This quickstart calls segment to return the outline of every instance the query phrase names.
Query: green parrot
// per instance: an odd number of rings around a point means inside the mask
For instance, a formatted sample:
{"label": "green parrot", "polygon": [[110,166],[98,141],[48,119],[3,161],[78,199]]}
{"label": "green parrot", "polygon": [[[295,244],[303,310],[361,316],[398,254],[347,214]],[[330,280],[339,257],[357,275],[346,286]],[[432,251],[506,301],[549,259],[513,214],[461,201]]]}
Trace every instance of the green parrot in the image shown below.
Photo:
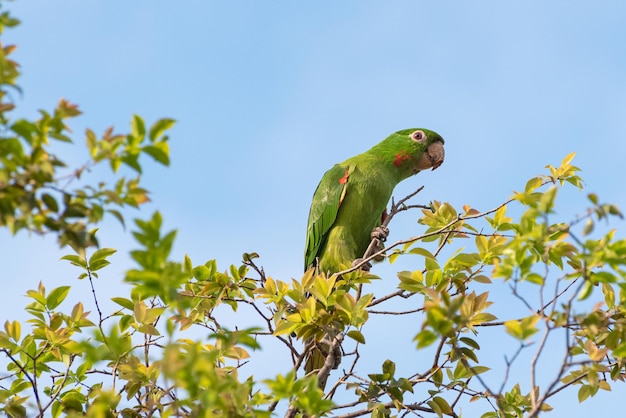
{"label": "green parrot", "polygon": [[382,223],[386,208],[395,186],[403,180],[419,172],[430,168],[435,169],[443,163],[444,157],[443,138],[435,132],[424,129],[406,129],[394,133],[367,151],[334,166],[324,174],[314,194],[309,214],[306,238],[305,259],[305,271],[312,267],[317,267],[320,272],[334,273],[350,267],[354,261],[363,256],[371,240],[372,231]]}
{"label": "green parrot", "polygon": [[[305,271],[313,267],[319,272],[331,274],[341,271],[360,261],[374,236],[386,239],[386,231],[378,234],[375,231],[381,224],[386,213],[386,207],[397,184],[422,170],[435,169],[444,162],[444,139],[435,132],[425,129],[415,128],[402,130],[394,133],[367,151],[334,166],[325,173],[315,191],[309,214],[306,238],[305,259]],[[328,347],[328,341],[316,344],[319,350],[314,350],[307,360],[304,368],[307,373],[322,367],[325,358],[324,347]]]}

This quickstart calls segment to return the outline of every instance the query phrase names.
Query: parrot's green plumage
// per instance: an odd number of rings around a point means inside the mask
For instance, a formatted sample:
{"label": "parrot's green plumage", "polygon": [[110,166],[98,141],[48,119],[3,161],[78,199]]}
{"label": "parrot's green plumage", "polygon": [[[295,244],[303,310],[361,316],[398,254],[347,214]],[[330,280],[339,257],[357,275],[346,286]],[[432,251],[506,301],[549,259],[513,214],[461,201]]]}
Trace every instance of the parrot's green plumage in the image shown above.
{"label": "parrot's green plumage", "polygon": [[[371,241],[372,230],[381,225],[383,215],[396,184],[422,170],[438,168],[444,161],[443,137],[432,131],[416,128],[398,131],[367,151],[334,166],[324,174],[314,194],[308,221],[305,254],[305,270],[315,266],[320,273],[333,274],[348,268],[357,260],[363,257]],[[329,352],[329,339],[325,338],[326,342],[314,342],[305,364],[306,373],[321,369]],[[320,377],[319,386],[324,388],[326,377]],[[338,367],[338,359],[332,368]],[[334,352],[335,359],[341,354]]]}
{"label": "parrot's green plumage", "polygon": [[444,160],[443,137],[432,131],[417,128],[398,131],[367,151],[334,166],[324,174],[314,194],[308,220],[305,255],[305,271],[313,266],[318,267],[320,272],[334,273],[350,267],[351,263],[363,256],[371,240],[372,230],[381,224],[381,219],[395,187],[398,183],[422,170],[439,167]]}

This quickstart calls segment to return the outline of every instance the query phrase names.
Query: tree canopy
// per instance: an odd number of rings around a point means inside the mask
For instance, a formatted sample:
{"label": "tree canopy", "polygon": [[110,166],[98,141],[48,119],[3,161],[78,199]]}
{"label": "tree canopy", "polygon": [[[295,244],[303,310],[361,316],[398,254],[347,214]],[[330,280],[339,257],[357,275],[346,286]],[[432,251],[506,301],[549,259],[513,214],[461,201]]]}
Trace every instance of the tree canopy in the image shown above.
{"label": "tree canopy", "polygon": [[[139,115],[131,116],[129,133],[115,133],[111,127],[100,135],[88,129],[81,139],[91,158],[81,166],[71,166],[55,152],[59,143],[79,144],[67,125],[81,113],[78,106],[62,98],[53,110],[42,110],[38,119],[12,118],[19,95],[19,65],[10,57],[16,46],[0,45],[0,225],[14,234],[53,235],[67,252],[62,261],[76,266],[77,287],[89,286],[91,298],[68,307],[64,302],[74,287],[43,283],[28,292],[27,322],[7,318],[0,333],[0,354],[4,371],[0,379],[0,410],[12,417],[27,416],[300,416],[381,417],[401,415],[458,417],[469,403],[478,404],[483,417],[532,417],[550,409],[551,398],[574,395],[581,402],[622,382],[626,372],[626,241],[609,228],[613,218],[622,216],[618,208],[591,193],[575,220],[562,220],[558,214],[559,192],[565,187],[584,187],[572,152],[556,166],[547,165],[545,173],[520,183],[525,186],[491,210],[479,211],[476,203],[457,208],[444,201],[419,202],[419,192],[392,202],[387,222],[393,230],[393,217],[402,211],[414,215],[424,233],[391,243],[369,259],[384,255],[388,264],[408,257],[414,269],[398,271],[396,277],[381,277],[353,268],[329,277],[311,270],[297,278],[277,278],[265,271],[258,253],[245,253],[239,265],[219,266],[217,260],[172,259],[171,252],[177,231],[164,231],[159,211],[132,219],[132,234],[138,247],[127,255],[135,264],[120,279],[132,286],[112,299],[115,308],[107,312],[94,284],[101,274],[111,284],[110,257],[118,250],[99,246],[96,230],[107,215],[129,224],[125,207],[139,208],[149,200],[149,192],[140,184],[146,156],[167,167],[170,160],[168,131],[176,121],[166,117],[147,125]],[[388,345],[410,340],[414,362],[397,367],[402,359],[392,357],[373,365],[366,348],[379,332],[370,326],[373,315],[392,320],[409,317],[402,335]],[[314,341],[324,339],[329,346],[326,364],[307,376],[303,372],[304,360]],[[495,339],[514,341],[516,350],[501,353],[507,360],[503,370],[493,370],[483,352]],[[275,376],[254,377],[260,354],[269,347],[274,351]],[[490,289],[501,283],[522,309],[513,309]],[[0,32],[20,23],[6,11],[0,15]],[[92,181],[92,169],[107,165],[110,171],[106,181]],[[252,312],[254,325],[234,315],[243,311]],[[519,370],[520,355],[530,353],[530,361]],[[338,352],[341,363],[335,371],[331,367]],[[373,286],[383,278],[386,288]],[[317,381],[328,381],[322,390]]]}

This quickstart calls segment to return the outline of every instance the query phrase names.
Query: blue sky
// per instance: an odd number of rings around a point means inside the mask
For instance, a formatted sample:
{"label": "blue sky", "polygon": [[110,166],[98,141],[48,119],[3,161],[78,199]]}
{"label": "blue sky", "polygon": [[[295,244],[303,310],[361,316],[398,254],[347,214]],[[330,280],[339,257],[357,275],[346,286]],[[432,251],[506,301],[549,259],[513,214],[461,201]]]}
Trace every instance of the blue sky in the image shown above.
{"label": "blue sky", "polygon": [[[261,2],[257,1],[122,2],[71,0],[60,2],[29,0],[5,4],[24,23],[5,34],[3,42],[19,44],[15,57],[22,65],[20,114],[33,118],[39,108],[51,109],[62,96],[80,105],[85,114],[71,124],[79,144],[86,126],[100,133],[111,124],[124,131],[135,112],[150,122],[165,116],[179,121],[171,133],[172,165],[168,170],[146,162],[145,186],[152,191],[152,204],[128,215],[146,216],[156,209],[163,213],[167,228],[179,230],[174,257],[188,253],[197,264],[215,258],[222,268],[239,261],[242,252],[258,251],[267,274],[284,281],[301,274],[305,227],[311,196],[322,174],[333,164],[365,150],[396,130],[413,127],[434,129],[446,139],[446,163],[435,172],[422,173],[399,186],[396,197],[425,185],[420,201],[439,200],[486,210],[499,204],[534,175],[544,173],[546,164],[556,165],[573,150],[588,191],[597,193],[601,199],[626,207],[626,197],[622,186],[626,123],[626,3],[619,1],[430,2],[422,1]],[[19,297],[43,279],[49,287],[72,282],[74,271],[57,260],[62,254],[47,240],[22,235],[11,241],[5,231],[0,232],[6,289],[0,297],[5,310],[19,316],[26,300]],[[129,234],[112,221],[102,229],[101,244],[119,249],[105,291],[115,292],[122,273],[131,265],[124,252],[135,246]],[[560,415],[580,416],[612,410],[620,401],[617,396],[602,396],[578,406],[573,392],[562,397]],[[561,209],[566,221],[584,210],[585,192],[565,192]],[[392,226],[392,240],[419,234],[420,228],[409,215]],[[81,164],[86,154],[68,147],[64,158]],[[624,235],[624,222],[617,222],[618,235]]]}

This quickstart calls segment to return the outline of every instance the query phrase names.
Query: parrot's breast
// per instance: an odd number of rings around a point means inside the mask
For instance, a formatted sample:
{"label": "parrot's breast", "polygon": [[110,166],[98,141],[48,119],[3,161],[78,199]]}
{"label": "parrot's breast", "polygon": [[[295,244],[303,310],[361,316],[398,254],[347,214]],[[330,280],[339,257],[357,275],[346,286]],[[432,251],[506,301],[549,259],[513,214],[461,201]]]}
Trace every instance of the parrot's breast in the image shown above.
{"label": "parrot's breast", "polygon": [[326,242],[320,253],[320,266],[323,271],[339,271],[350,266],[354,260],[363,256],[371,240],[371,233],[374,228],[380,225],[382,215],[392,194],[395,183],[390,177],[379,171],[357,166],[349,178],[344,200],[342,202],[337,218],[329,231]]}

